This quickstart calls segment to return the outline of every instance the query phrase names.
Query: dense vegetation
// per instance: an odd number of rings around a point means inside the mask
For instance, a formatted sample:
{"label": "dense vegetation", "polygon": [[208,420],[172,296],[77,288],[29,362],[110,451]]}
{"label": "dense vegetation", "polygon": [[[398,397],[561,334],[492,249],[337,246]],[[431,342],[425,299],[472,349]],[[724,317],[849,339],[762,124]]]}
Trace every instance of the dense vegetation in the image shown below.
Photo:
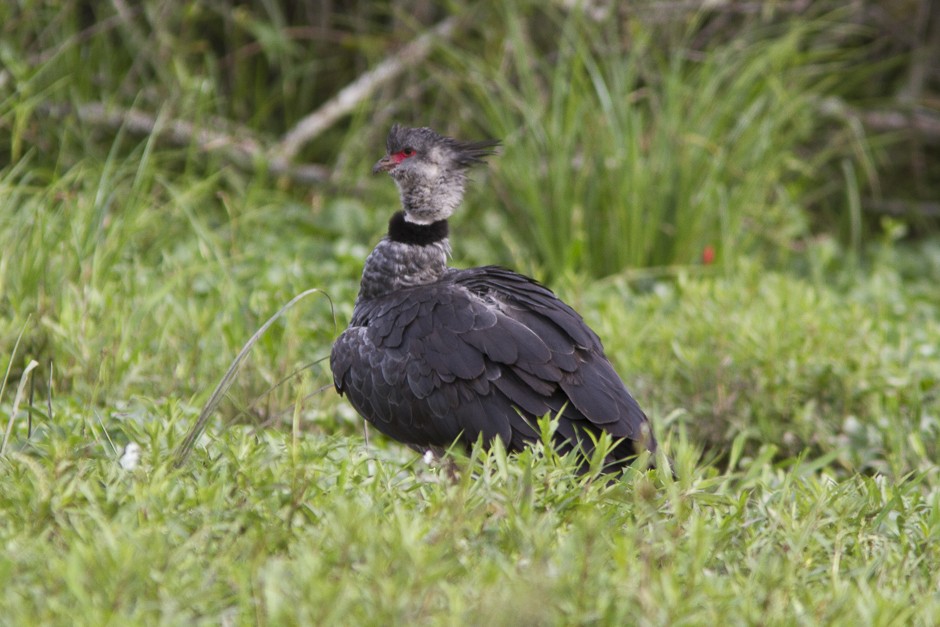
{"label": "dense vegetation", "polygon": [[[940,19],[929,2],[861,3],[715,3],[700,12],[688,3],[451,3],[360,3],[344,10],[324,2],[85,3],[26,0],[0,6],[0,406],[0,576],[3,616],[12,623],[401,623],[753,623],[840,622],[933,624],[940,614],[940,244],[935,236],[940,161],[937,157]],[[351,311],[362,261],[396,205],[394,185],[366,176],[392,121],[431,126],[462,138],[501,137],[501,153],[476,175],[464,211],[453,220],[455,265],[501,262],[546,280],[598,330],[613,362],[651,416],[677,474],[634,468],[613,484],[573,474],[571,463],[545,447],[514,456],[478,450],[459,462],[459,479],[380,437],[363,438],[362,422],[332,391],[323,357]],[[177,469],[171,456],[246,339],[291,297],[313,286],[325,291],[292,307],[257,343],[188,462]],[[129,441],[144,451],[134,469],[117,463]]]}

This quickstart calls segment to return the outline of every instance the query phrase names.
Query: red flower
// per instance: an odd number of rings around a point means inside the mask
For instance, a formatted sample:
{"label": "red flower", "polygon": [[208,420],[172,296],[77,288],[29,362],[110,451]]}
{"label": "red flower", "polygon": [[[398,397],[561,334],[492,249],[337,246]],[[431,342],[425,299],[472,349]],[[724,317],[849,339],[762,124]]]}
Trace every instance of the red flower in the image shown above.
{"label": "red flower", "polygon": [[701,257],[701,260],[704,265],[710,265],[714,262],[715,256],[715,250],[713,246],[707,245],[703,250]]}

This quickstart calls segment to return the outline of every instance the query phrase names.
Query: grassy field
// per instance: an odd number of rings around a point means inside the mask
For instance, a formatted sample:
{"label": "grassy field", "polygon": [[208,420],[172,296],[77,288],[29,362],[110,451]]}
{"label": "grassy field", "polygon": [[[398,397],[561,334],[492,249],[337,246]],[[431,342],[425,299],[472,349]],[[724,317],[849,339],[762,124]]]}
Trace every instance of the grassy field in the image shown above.
{"label": "grassy field", "polygon": [[[817,106],[885,79],[842,9],[794,18],[763,15],[742,21],[734,35],[700,44],[715,16],[693,14],[668,25],[630,15],[620,31],[586,13],[517,2],[486,10],[454,3],[461,31],[426,58],[295,154],[293,163],[324,166],[302,172],[273,164],[279,137],[299,119],[409,38],[416,28],[403,9],[340,15],[330,28],[306,30],[274,3],[146,3],[128,13],[38,0],[0,7],[0,430],[0,624],[871,624],[937,624],[940,610],[940,242],[925,223],[862,216],[862,197],[893,191],[886,164],[898,138],[868,136],[853,120],[831,120]],[[351,313],[363,261],[397,205],[393,183],[367,175],[392,120],[435,126],[470,139],[492,134],[505,140],[500,154],[475,175],[465,209],[452,222],[455,266],[501,262],[544,279],[598,331],[616,367],[650,416],[676,474],[633,467],[615,482],[577,473],[546,445],[517,455],[478,450],[457,459],[458,476],[371,432],[332,388],[324,356]],[[177,468],[172,457],[241,346],[284,302],[310,287],[324,290],[292,307],[256,344],[188,460]],[[248,158],[204,143],[194,128],[207,128],[267,147]],[[121,457],[128,443],[141,447],[137,463]],[[143,133],[131,109],[156,124]],[[117,124],[90,104],[121,114]]]}

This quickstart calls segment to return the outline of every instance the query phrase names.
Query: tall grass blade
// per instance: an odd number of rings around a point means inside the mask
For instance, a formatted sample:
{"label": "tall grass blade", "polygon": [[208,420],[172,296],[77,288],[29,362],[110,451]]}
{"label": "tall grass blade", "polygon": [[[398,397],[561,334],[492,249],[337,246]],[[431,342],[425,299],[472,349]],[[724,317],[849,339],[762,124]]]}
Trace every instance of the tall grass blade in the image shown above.
{"label": "tall grass blade", "polygon": [[209,419],[232,384],[240,366],[247,354],[268,328],[299,301],[312,294],[320,293],[329,298],[320,288],[311,288],[297,295],[286,304],[265,322],[252,336],[246,343],[234,360],[203,408],[197,420],[175,452],[175,464],[178,468],[183,465],[189,456],[196,441],[203,431]]}
{"label": "tall grass blade", "polygon": [[30,361],[21,376],[9,419],[0,448],[0,456],[2,456],[6,448],[13,426],[16,415],[18,411],[19,405],[22,399],[26,384],[30,380],[29,373],[39,365],[34,359]]}

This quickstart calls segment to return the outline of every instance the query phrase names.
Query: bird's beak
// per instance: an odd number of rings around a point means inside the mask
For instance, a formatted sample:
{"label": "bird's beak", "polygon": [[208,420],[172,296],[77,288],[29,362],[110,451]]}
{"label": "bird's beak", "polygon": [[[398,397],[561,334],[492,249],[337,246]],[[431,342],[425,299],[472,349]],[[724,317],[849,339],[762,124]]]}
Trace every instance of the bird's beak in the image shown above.
{"label": "bird's beak", "polygon": [[373,174],[377,174],[381,172],[387,172],[393,168],[397,164],[388,154],[382,158],[373,166],[372,171]]}

